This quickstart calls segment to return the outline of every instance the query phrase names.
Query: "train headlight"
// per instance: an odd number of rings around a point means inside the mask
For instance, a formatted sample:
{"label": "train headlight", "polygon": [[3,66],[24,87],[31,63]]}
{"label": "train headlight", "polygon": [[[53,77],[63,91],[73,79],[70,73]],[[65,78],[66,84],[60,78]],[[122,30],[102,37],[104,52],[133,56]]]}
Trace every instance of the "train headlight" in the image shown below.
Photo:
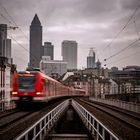
{"label": "train headlight", "polygon": [[42,92],[36,92],[36,95],[38,95],[42,94]]}
{"label": "train headlight", "polygon": [[12,92],[12,95],[17,95],[19,93],[17,92]]}

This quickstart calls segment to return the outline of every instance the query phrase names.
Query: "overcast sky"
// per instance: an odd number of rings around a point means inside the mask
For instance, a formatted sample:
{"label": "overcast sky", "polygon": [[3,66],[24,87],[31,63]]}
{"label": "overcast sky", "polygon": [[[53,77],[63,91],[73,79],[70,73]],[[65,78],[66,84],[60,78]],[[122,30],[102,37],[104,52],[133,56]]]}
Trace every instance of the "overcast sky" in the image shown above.
{"label": "overcast sky", "polygon": [[[8,38],[12,38],[12,56],[14,59],[14,63],[17,64],[18,70],[24,70],[27,66],[28,61],[29,63],[29,27],[34,16],[37,12],[37,14],[43,27],[43,42],[50,41],[54,44],[55,54],[55,59],[62,60],[61,53],[61,44],[63,40],[76,40],[78,44],[78,68],[82,68],[86,67],[86,58],[88,55],[90,48],[94,48],[96,52],[96,60],[99,59],[104,67],[104,63],[109,68],[113,66],[116,66],[120,68],[130,65],[140,65],[140,41],[136,41],[140,38],[140,8],[136,9],[140,6],[140,0],[0,0],[0,24],[6,23],[9,26],[18,26],[19,28],[15,30],[8,30]],[[132,44],[132,46],[128,45]],[[106,59],[106,61],[103,60]]]}

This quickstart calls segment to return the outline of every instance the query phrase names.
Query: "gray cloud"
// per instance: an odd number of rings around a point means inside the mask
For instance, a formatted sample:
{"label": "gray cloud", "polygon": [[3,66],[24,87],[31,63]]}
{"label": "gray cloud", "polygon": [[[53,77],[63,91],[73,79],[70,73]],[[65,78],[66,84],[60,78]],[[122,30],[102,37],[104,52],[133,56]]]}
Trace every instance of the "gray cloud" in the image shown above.
{"label": "gray cloud", "polygon": [[[139,37],[140,33],[140,11],[139,9],[135,15],[135,24],[133,19],[130,23],[125,29],[114,41],[111,46],[103,51],[103,50],[110,42],[126,23],[138,5],[140,5],[140,0],[56,0],[23,0],[25,1],[19,0],[1,0],[0,2],[6,9],[10,15],[20,28],[24,31],[25,35],[19,30],[13,31],[8,31],[12,36],[26,48],[29,49],[29,27],[34,16],[36,12],[37,13],[42,24],[43,28],[43,41],[51,41],[55,46],[55,58],[61,59],[61,42],[65,39],[76,40],[79,44],[79,67],[86,67],[86,59],[90,47],[95,47],[98,55],[97,57],[101,60],[114,53],[118,51],[122,48],[126,46],[131,42]],[[20,69],[22,69],[27,66],[28,58],[28,52],[24,52],[23,48],[18,45],[13,41],[12,47],[13,51],[13,56]],[[140,62],[137,61],[138,54],[132,58],[134,59],[128,58],[118,64],[119,67],[123,67],[125,63],[130,65],[135,64],[140,65]],[[1,15],[0,18],[0,23],[6,23],[9,25],[16,26],[8,22],[9,18],[5,10],[1,7],[0,10],[0,14],[1,14],[8,19],[4,19]],[[139,51],[140,49],[139,47],[129,49],[132,51],[126,50],[122,55],[132,54]],[[20,57],[20,49],[26,57],[21,59],[26,64],[21,66],[19,60],[15,58],[18,56]],[[112,62],[120,58],[122,56],[117,56],[108,62],[109,66],[113,66]]]}

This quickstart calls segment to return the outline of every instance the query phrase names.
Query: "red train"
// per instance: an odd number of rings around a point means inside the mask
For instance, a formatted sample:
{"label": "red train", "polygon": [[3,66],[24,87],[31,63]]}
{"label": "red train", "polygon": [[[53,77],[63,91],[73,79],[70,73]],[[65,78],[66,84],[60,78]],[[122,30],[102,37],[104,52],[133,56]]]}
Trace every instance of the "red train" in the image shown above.
{"label": "red train", "polygon": [[42,73],[38,71],[21,71],[23,72],[19,72],[14,75],[13,84],[12,100],[14,100],[17,104],[25,102],[34,102],[39,103],[45,102],[53,98],[65,96],[83,96],[85,95],[85,91],[84,90],[76,89],[65,86],[61,83]]}

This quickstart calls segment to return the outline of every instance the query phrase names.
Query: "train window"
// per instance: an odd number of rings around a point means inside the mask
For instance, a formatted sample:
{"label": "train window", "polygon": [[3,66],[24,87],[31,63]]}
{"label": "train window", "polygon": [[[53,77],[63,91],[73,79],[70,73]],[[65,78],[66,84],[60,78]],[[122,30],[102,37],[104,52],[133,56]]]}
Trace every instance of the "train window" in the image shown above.
{"label": "train window", "polygon": [[77,85],[80,85],[80,82],[77,82]]}
{"label": "train window", "polygon": [[46,91],[49,91],[49,82],[46,82]]}
{"label": "train window", "polygon": [[30,90],[30,92],[35,90],[34,85],[35,87],[35,83],[36,77],[35,75],[33,76],[19,76],[18,79],[18,83],[19,87],[18,85],[18,91],[23,92],[27,92],[25,91],[29,92]]}

